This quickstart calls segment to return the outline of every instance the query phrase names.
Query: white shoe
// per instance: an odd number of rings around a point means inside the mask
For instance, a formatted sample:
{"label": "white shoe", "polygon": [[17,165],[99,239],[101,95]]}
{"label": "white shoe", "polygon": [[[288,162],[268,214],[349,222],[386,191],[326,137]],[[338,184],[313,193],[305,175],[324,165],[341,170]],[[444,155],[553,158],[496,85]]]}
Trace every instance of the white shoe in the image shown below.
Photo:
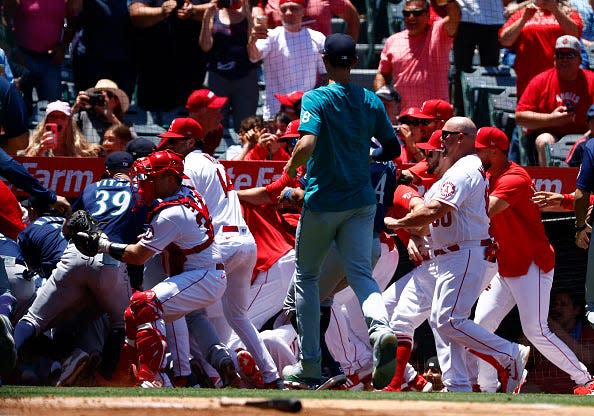
{"label": "white shoe", "polygon": [[5,373],[12,371],[16,364],[17,354],[14,342],[12,325],[8,317],[4,315],[0,315],[0,372]]}
{"label": "white shoe", "polygon": [[61,387],[74,385],[77,378],[83,371],[89,361],[89,354],[77,347],[70,356],[63,361],[61,374],[56,386]]}
{"label": "white shoe", "polygon": [[511,367],[510,374],[508,380],[507,387],[505,392],[508,393],[519,394],[522,387],[526,380],[527,375],[527,371],[525,368],[527,364],[530,353],[530,348],[531,347],[519,344],[519,351],[515,358],[514,362]]}

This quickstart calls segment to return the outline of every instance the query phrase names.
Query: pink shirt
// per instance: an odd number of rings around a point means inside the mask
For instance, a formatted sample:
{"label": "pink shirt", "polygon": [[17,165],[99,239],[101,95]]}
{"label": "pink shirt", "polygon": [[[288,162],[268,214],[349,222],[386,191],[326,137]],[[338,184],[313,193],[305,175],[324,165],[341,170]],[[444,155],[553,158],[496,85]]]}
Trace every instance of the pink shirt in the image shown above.
{"label": "pink shirt", "polygon": [[386,42],[383,49],[378,70],[383,74],[391,74],[394,87],[402,96],[401,108],[420,107],[425,100],[432,99],[442,99],[449,102],[448,73],[450,65],[449,58],[449,53],[454,40],[446,32],[443,18],[429,25],[429,29],[424,34],[417,36],[410,36],[408,30],[404,30],[389,37]]}
{"label": "pink shirt", "polygon": [[61,42],[64,20],[66,16],[66,4],[65,0],[21,0],[14,17],[14,32],[17,45],[32,51],[43,53],[53,49]]}

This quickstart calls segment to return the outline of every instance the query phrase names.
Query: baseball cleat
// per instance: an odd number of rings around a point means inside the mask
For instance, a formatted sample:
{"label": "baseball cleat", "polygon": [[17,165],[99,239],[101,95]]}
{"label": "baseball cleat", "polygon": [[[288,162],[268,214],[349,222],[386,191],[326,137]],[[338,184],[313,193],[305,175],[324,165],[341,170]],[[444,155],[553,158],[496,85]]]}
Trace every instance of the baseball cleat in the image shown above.
{"label": "baseball cleat", "polygon": [[60,387],[71,386],[75,385],[76,380],[83,372],[86,368],[89,361],[89,354],[77,347],[70,356],[66,358],[62,364],[62,371],[59,379],[55,386]]}
{"label": "baseball cleat", "polygon": [[241,379],[237,372],[234,364],[231,358],[225,357],[220,363],[217,369],[221,377],[223,387],[230,387],[239,388],[241,383]]}
{"label": "baseball cleat", "polygon": [[396,357],[397,339],[395,334],[391,332],[384,332],[374,337],[372,334],[373,344],[373,365],[372,382],[374,388],[380,390],[387,386],[391,381],[396,370]]}
{"label": "baseball cleat", "polygon": [[594,380],[591,380],[586,383],[582,385],[575,387],[573,393],[575,395],[594,395]]}
{"label": "baseball cleat", "polygon": [[346,381],[338,387],[341,390],[360,391],[364,389],[365,387],[364,383],[361,380],[358,374],[354,372],[354,374],[346,376]]}
{"label": "baseball cleat", "polygon": [[13,335],[13,330],[12,325],[8,317],[4,315],[0,315],[0,373],[7,373],[13,370],[16,364],[17,356]]}
{"label": "baseball cleat", "polygon": [[413,391],[425,393],[433,391],[433,384],[427,380],[421,375],[417,374],[413,380],[408,383],[402,388],[401,387],[401,391]]}
{"label": "baseball cleat", "polygon": [[286,366],[283,370],[283,378],[286,386],[290,389],[317,390],[324,382],[321,378],[309,377],[302,376],[304,372],[301,361],[295,364]]}
{"label": "baseball cleat", "polygon": [[508,375],[507,383],[507,387],[502,380],[502,390],[507,393],[519,394],[522,387],[525,382],[527,374],[526,365],[527,364],[530,352],[530,348],[531,347],[519,344],[519,351],[515,358]]}
{"label": "baseball cleat", "polygon": [[263,388],[264,384],[262,373],[258,367],[256,362],[254,358],[251,353],[247,351],[242,349],[237,352],[237,359],[240,373],[243,379],[255,387],[259,388]]}

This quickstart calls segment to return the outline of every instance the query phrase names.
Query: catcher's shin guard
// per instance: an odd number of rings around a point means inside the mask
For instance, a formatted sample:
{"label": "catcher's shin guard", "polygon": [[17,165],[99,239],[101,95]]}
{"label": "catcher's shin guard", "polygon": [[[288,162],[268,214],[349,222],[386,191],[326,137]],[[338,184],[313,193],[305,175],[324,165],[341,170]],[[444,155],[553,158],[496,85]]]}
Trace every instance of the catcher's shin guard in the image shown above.
{"label": "catcher's shin guard", "polygon": [[164,367],[166,349],[167,345],[163,334],[159,327],[164,327],[163,321],[157,321],[153,323],[146,323],[139,326],[136,336],[136,348],[138,361],[138,365],[136,375],[137,382],[141,383],[145,381],[151,382],[155,381],[159,372]]}

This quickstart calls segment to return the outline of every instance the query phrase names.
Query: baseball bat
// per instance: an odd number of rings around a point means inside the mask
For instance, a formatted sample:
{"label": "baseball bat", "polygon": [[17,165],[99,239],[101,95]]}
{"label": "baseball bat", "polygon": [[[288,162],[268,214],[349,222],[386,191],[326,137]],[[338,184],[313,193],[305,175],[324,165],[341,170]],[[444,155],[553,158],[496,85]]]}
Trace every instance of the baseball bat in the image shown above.
{"label": "baseball bat", "polygon": [[295,413],[299,412],[302,408],[301,400],[296,399],[280,399],[258,400],[251,400],[240,398],[233,398],[222,396],[219,402],[221,406],[247,406],[268,409],[273,409],[284,412]]}

